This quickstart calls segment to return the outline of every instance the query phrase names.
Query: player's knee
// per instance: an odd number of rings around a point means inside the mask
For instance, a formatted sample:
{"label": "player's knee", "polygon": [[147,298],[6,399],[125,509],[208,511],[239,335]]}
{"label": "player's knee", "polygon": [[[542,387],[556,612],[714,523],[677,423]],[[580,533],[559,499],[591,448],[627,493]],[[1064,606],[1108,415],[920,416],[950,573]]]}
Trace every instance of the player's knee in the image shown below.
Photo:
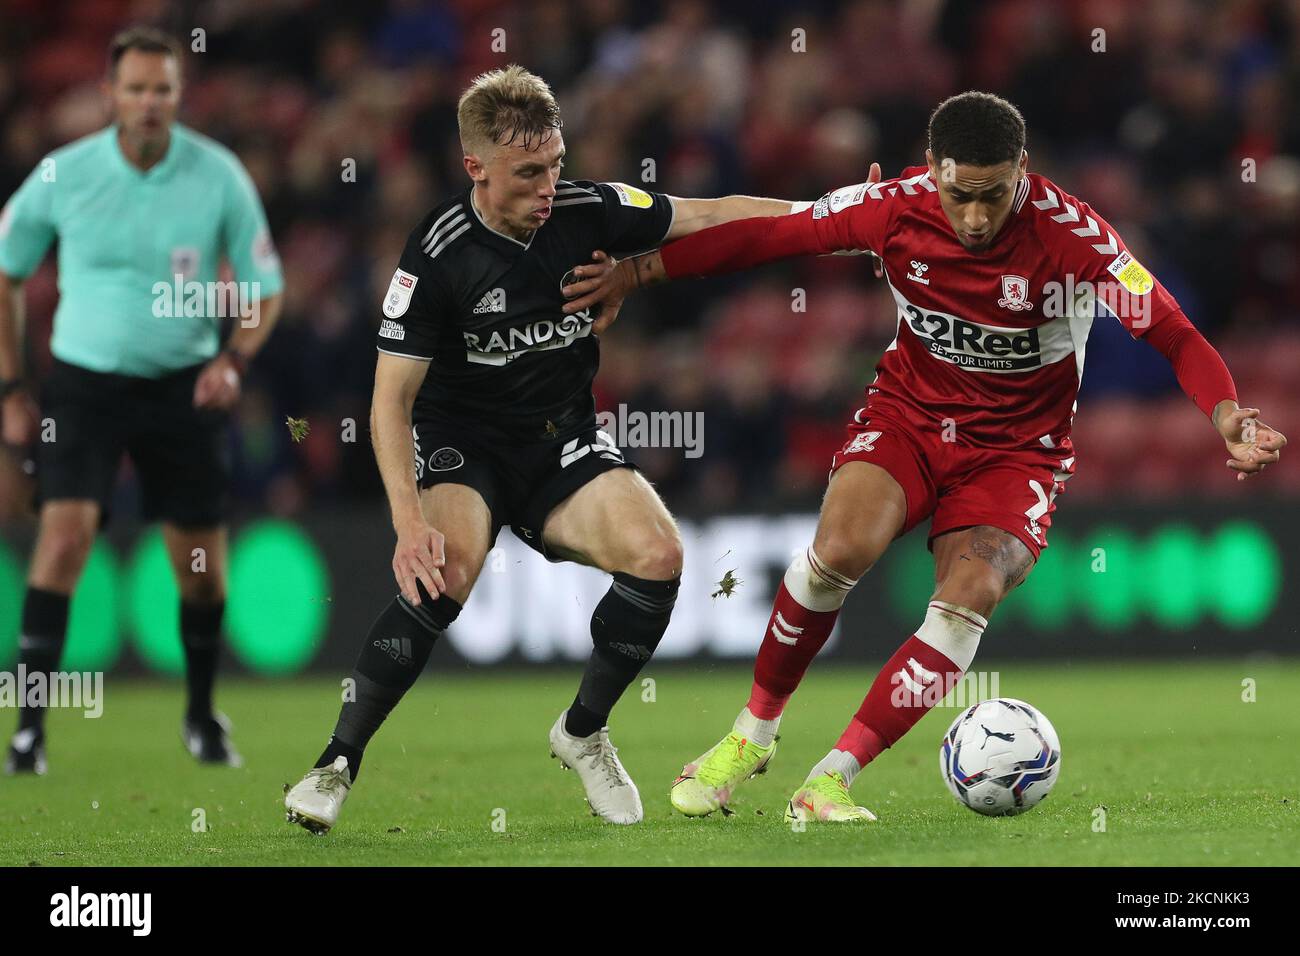
{"label": "player's knee", "polygon": [[855,581],[868,571],[879,555],[861,541],[846,533],[819,528],[814,542],[813,549],[825,568],[846,579]]}
{"label": "player's knee", "polygon": [[39,565],[48,573],[70,585],[75,584],[75,580],[85,562],[94,541],[94,531],[71,524],[46,528],[41,532]]}
{"label": "player's knee", "polygon": [[935,599],[971,609],[988,618],[1010,590],[1004,575],[992,567],[966,569],[960,574],[951,575],[935,590]]}
{"label": "player's knee", "polygon": [[667,581],[680,575],[683,565],[684,555],[681,539],[675,531],[665,531],[646,536],[634,546],[628,562],[630,566],[628,572],[636,577],[656,581]]}
{"label": "player's knee", "polygon": [[178,583],[182,600],[192,603],[206,605],[218,603],[224,600],[226,595],[225,582],[220,574],[213,572],[190,572],[183,575]]}
{"label": "player's knee", "polygon": [[455,559],[451,559],[440,569],[447,594],[459,603],[463,605],[467,599],[477,577],[476,569],[467,561]]}

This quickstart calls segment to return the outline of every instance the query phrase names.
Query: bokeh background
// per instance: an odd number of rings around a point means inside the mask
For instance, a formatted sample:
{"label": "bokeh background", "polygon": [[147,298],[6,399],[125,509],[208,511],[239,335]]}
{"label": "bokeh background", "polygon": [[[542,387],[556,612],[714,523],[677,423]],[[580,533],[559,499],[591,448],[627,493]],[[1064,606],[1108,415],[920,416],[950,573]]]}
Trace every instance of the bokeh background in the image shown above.
{"label": "bokeh background", "polygon": [[[245,641],[252,648],[305,627],[311,648],[269,669],[347,661],[369,617],[388,598],[389,529],[366,431],[379,303],[409,229],[430,205],[465,184],[454,116],[457,96],[477,72],[518,61],[549,80],[564,110],[569,177],[628,182],[685,197],[739,192],[807,200],[864,178],[873,159],[891,176],[923,159],[926,118],[942,97],[972,87],[1007,95],[1026,115],[1030,164],[1102,212],[1227,359],[1243,398],[1283,432],[1297,433],[1300,396],[1300,1],[1078,0],[743,2],[580,0],[421,2],[0,0],[0,198],[8,196],[46,152],[105,125],[100,86],[108,37],[128,23],[152,22],[206,48],[186,56],[183,122],[235,149],[258,184],[286,270],[286,314],[252,371],[233,432],[238,522],[273,535],[271,550],[246,570],[245,595],[280,573],[303,577],[304,605]],[[862,259],[802,259],[735,278],[664,286],[631,300],[602,344],[598,407],[704,412],[704,455],[642,448],[633,454],[675,510],[689,520],[688,571],[699,577],[679,653],[749,654],[758,643],[776,579],[818,505],[830,457],[897,322],[891,297]],[[1164,358],[1104,318],[1093,326],[1075,430],[1078,466],[1058,509],[1047,559],[1008,609],[1007,648],[1056,653],[1175,653],[1295,646],[1278,596],[1298,558],[1293,543],[1300,468],[1283,463],[1255,482],[1232,482],[1216,434],[1178,387]],[[587,615],[603,585],[582,571],[547,567],[506,535],[481,593],[456,654],[483,661],[582,656]],[[133,522],[135,482],[125,469],[116,525],[95,566],[106,603],[81,612],[81,628],[109,619],[120,646],[111,659],[176,667],[141,651],[154,619],[160,649],[173,634],[156,542]],[[923,545],[911,540],[864,588],[845,627],[882,618],[890,628],[913,624],[929,585]],[[18,617],[13,603],[32,531],[25,480],[12,455],[0,471],[0,652]],[[42,374],[57,293],[53,259],[27,282],[29,367]],[[733,565],[748,577],[747,606],[712,599],[710,584]],[[282,581],[232,616],[274,621],[287,586]],[[294,444],[284,420],[308,419],[310,437]],[[791,312],[791,289],[807,290],[807,312]],[[360,423],[357,442],[339,440],[346,419]],[[340,176],[347,159],[356,163],[355,183]],[[1113,562],[1098,573],[1097,547]]]}

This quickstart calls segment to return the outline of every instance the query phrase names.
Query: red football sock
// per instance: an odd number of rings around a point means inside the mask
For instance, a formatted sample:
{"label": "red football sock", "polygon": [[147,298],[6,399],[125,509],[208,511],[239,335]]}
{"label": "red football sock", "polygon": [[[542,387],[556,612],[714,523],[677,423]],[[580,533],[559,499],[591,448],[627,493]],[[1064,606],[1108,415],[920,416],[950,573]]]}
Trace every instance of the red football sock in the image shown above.
{"label": "red football sock", "polygon": [[859,709],[834,748],[851,753],[863,767],[900,739],[953,688],[973,660],[975,649],[987,623],[982,616],[968,609],[932,601],[922,628],[897,650],[877,676]]}
{"label": "red football sock", "polygon": [[750,712],[761,720],[778,718],[811,662],[830,636],[844,598],[855,582],[824,566],[810,548],[793,562],[778,591],[771,616],[756,660],[754,680],[748,705]]}

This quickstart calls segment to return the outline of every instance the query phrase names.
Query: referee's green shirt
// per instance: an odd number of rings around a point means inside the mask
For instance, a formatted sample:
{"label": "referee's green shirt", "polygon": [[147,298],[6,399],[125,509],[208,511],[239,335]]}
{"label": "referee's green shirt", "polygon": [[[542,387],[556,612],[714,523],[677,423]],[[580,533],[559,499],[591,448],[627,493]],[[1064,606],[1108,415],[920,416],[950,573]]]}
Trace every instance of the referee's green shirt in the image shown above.
{"label": "referee's green shirt", "polygon": [[213,140],[174,123],[167,155],[145,173],[130,164],[120,150],[115,125],[54,151],[40,163],[0,212],[0,271],[18,280],[29,276],[57,238],[59,299],[50,349],[59,360],[95,371],[154,377],[210,359],[217,353],[221,320],[239,321],[232,306],[237,287],[216,285],[221,257],[229,261],[247,303],[279,293],[284,283],[263,210],[251,180],[233,153]]}

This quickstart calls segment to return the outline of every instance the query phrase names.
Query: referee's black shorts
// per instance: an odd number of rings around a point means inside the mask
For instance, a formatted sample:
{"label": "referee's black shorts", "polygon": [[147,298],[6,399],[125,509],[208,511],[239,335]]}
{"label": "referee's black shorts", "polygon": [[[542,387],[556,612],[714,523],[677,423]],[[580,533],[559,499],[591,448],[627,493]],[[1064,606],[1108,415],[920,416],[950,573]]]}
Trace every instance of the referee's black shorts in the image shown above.
{"label": "referee's black shorts", "polygon": [[89,499],[100,503],[104,523],[123,453],[129,455],[139,479],[144,517],[195,529],[215,527],[226,521],[230,465],[226,431],[228,412],[193,407],[193,391],[202,363],[154,379],[91,371],[56,359],[52,371],[41,387],[41,431],[37,451],[37,503],[65,499]]}

